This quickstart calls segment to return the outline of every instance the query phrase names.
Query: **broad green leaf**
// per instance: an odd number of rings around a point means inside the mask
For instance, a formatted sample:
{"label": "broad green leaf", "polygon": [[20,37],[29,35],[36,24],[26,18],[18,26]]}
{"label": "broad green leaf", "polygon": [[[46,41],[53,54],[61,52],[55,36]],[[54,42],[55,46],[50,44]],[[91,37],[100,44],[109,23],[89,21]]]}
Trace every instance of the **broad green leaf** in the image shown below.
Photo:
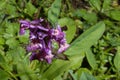
{"label": "broad green leaf", "polygon": [[[53,63],[52,64],[45,72],[42,76],[42,79],[46,78],[47,79],[52,80],[60,75],[65,71],[69,70],[70,69],[75,69],[80,67],[83,59],[85,55],[83,52],[82,54],[80,54],[76,56],[72,56],[70,62],[69,60],[65,61],[61,60],[57,60]],[[57,75],[56,73],[57,71]],[[73,50],[74,50],[74,49],[73,48]]]}
{"label": "broad green leaf", "polygon": [[55,80],[63,80],[63,77],[62,79],[61,75],[57,77],[56,76]]}
{"label": "broad green leaf", "polygon": [[50,21],[53,26],[54,24],[54,27],[57,23],[60,11],[61,5],[61,0],[55,0],[51,6],[48,12],[48,21]]}
{"label": "broad green leaf", "polygon": [[72,76],[73,80],[77,80],[77,76],[73,73],[73,70],[69,70],[70,75]]}
{"label": "broad green leaf", "polygon": [[101,7],[101,1],[99,0],[89,0],[90,5],[97,10],[100,11]]}
{"label": "broad green leaf", "polygon": [[74,74],[73,70],[69,70],[70,75],[72,76],[73,80],[78,80],[76,75]]}
{"label": "broad green leaf", "polygon": [[96,42],[97,42],[97,41],[102,35],[105,29],[105,24],[102,22],[100,22],[98,23],[86,31],[75,40],[70,46],[70,47],[64,54],[71,56],[73,55],[80,54],[80,53],[85,51],[89,48]]}
{"label": "broad green leaf", "polygon": [[90,23],[96,23],[97,22],[97,18],[96,14],[92,12],[93,13],[87,13],[82,16],[83,18],[84,19]]}
{"label": "broad green leaf", "polygon": [[78,9],[80,10],[75,10],[73,14],[73,16],[75,16],[79,18],[83,18],[85,20],[90,23],[96,23],[97,21],[97,17],[96,13],[92,12],[88,12],[84,9]]}
{"label": "broad green leaf", "polygon": [[86,56],[88,61],[90,65],[93,69],[97,69],[97,63],[94,55],[90,49],[89,48],[86,52]]}
{"label": "broad green leaf", "polygon": [[0,80],[9,80],[10,78],[9,74],[5,71],[1,69],[0,70]]}
{"label": "broad green leaf", "polygon": [[0,11],[4,8],[5,8],[7,1],[1,0],[0,3],[1,4],[0,7]]}
{"label": "broad green leaf", "polygon": [[69,69],[71,64],[70,61],[57,60],[53,63],[52,64],[49,69],[46,70],[48,71],[44,71],[46,72],[42,75],[42,79],[46,79],[44,78],[51,80],[52,80],[56,77],[60,75],[62,74],[60,73],[64,73],[63,72],[68,70]]}
{"label": "broad green leaf", "polygon": [[77,75],[77,80],[79,80],[81,76],[82,73],[85,72],[91,74],[91,72],[86,68],[82,68],[78,69],[75,73],[76,77]]}
{"label": "broad green leaf", "polygon": [[119,69],[120,71],[120,60],[119,62],[120,56],[120,46],[118,46],[117,49],[118,50],[115,56],[114,60],[114,64],[118,71]]}
{"label": "broad green leaf", "polygon": [[115,20],[120,21],[120,11],[118,10],[113,10],[106,12],[106,15],[110,17]]}
{"label": "broad green leaf", "polygon": [[67,26],[68,29],[67,30],[66,32],[65,30],[66,34],[66,38],[68,43],[70,43],[73,38],[74,38],[76,30],[75,22],[70,18],[64,17],[66,18],[63,18],[59,19],[58,24],[60,24],[62,26]]}
{"label": "broad green leaf", "polygon": [[79,80],[97,80],[94,78],[95,77],[87,73],[83,72],[81,75],[81,76]]}
{"label": "broad green leaf", "polygon": [[109,10],[110,8],[111,0],[104,0],[102,8],[103,12],[106,10]]}
{"label": "broad green leaf", "polygon": [[74,11],[73,16],[76,16],[78,18],[82,17],[88,12],[84,9],[78,9]]}
{"label": "broad green leaf", "polygon": [[[79,54],[70,56],[69,58],[71,63],[72,64],[68,66],[72,66],[70,68],[74,70],[79,68],[81,66],[83,59],[85,56],[85,55],[84,51],[80,50],[76,52],[79,52]],[[74,48],[73,49],[74,51]],[[81,51],[82,51],[82,52],[81,53]]]}

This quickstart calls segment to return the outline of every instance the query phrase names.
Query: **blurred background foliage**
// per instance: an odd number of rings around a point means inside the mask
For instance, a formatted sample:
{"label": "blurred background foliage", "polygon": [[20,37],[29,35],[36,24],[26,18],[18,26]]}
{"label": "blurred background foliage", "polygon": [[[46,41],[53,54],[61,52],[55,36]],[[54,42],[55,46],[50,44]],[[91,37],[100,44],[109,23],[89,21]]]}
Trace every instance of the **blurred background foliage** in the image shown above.
{"label": "blurred background foliage", "polygon": [[[119,62],[120,56],[120,1],[118,0],[0,0],[0,80],[120,80],[120,60]],[[72,46],[64,53],[68,58],[69,60],[56,59],[55,58],[51,64],[47,64],[46,62],[40,62],[36,60],[31,62],[29,61],[29,57],[31,53],[26,52],[25,46],[29,43],[28,37],[29,39],[29,31],[27,31],[25,35],[21,36],[19,34],[19,25],[20,27],[19,21],[20,19],[24,19],[31,20],[38,19],[41,17],[47,19],[51,24],[54,28],[55,27],[56,23],[61,25],[65,30],[66,36],[68,43]]]}

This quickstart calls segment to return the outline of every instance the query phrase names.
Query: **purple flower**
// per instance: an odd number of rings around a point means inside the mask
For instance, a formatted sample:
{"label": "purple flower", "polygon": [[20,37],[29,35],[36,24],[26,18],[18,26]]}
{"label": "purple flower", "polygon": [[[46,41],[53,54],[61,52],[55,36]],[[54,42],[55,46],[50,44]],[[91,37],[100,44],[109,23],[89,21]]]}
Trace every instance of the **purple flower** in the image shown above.
{"label": "purple flower", "polygon": [[31,52],[29,51],[35,51],[39,49],[42,49],[42,44],[38,43],[39,44],[32,44],[27,46],[27,51]]}
{"label": "purple flower", "polygon": [[47,22],[43,19],[40,18],[39,20],[34,20],[30,22],[31,21],[24,20],[20,20],[20,33],[21,35],[25,34],[25,30],[29,30],[30,31],[29,35],[30,43],[27,47],[28,48],[26,48],[28,52],[32,52],[31,57],[30,55],[30,59],[31,61],[36,59],[40,61],[45,61],[49,63],[51,63],[53,58],[56,56],[52,53],[56,53],[53,50],[54,46],[53,48],[53,43],[51,42],[56,41],[58,43],[59,47],[57,50],[58,50],[57,53],[59,54],[64,52],[69,46],[69,44],[67,44],[65,37],[65,33],[62,31],[60,26],[58,24],[56,28],[51,28],[48,22]]}
{"label": "purple flower", "polygon": [[28,29],[30,25],[30,22],[29,21],[21,20],[20,21],[20,33],[19,31],[20,35],[26,34],[25,33],[25,29]]}
{"label": "purple flower", "polygon": [[58,53],[61,53],[65,51],[69,46],[69,44],[65,43],[63,44],[61,44],[59,50],[58,48]]}

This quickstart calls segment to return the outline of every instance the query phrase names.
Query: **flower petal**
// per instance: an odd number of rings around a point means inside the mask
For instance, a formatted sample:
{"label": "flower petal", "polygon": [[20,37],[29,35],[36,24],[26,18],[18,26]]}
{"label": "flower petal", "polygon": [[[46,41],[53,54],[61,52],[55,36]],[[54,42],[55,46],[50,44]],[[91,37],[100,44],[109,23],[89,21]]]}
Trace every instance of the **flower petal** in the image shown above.
{"label": "flower petal", "polygon": [[69,44],[65,43],[66,44],[60,45],[60,48],[58,50],[58,54],[62,53],[63,52],[69,47]]}

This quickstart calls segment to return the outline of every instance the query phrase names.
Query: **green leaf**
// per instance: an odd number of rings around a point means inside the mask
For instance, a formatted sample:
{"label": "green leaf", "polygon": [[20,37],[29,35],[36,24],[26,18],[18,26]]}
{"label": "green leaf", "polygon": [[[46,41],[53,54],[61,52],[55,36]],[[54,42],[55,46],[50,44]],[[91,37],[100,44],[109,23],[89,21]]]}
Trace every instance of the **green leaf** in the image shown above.
{"label": "green leaf", "polygon": [[8,35],[13,35],[14,36],[18,33],[19,29],[19,24],[17,23],[11,23],[7,22],[6,25],[7,29],[6,27],[6,33],[10,34]]}
{"label": "green leaf", "polygon": [[8,51],[7,52],[7,56],[6,54],[7,60],[8,61],[13,61],[14,63],[18,63],[18,61],[22,61],[24,59],[25,55],[26,52],[24,48],[20,47],[17,47],[12,50],[11,49]]}
{"label": "green leaf", "polygon": [[90,23],[96,23],[97,21],[97,17],[96,13],[92,12],[88,12],[84,9],[77,9],[79,10],[75,10],[73,14],[73,16],[75,16],[79,18],[81,18],[81,17],[85,20]]}
{"label": "green leaf", "polygon": [[80,80],[96,80],[93,76],[87,73],[83,72],[80,78]]}
{"label": "green leaf", "polygon": [[66,18],[63,18],[59,19],[58,24],[60,24],[62,26],[67,26],[68,29],[67,30],[66,32],[65,30],[66,34],[66,38],[68,43],[70,43],[74,37],[75,35],[76,29],[75,22],[70,18],[64,17]]}
{"label": "green leaf", "polygon": [[118,10],[113,10],[106,12],[106,15],[110,17],[115,20],[120,21],[120,11]]}
{"label": "green leaf", "polygon": [[[70,61],[57,60],[53,63],[52,64],[49,69],[46,70],[48,71],[44,71],[46,72],[42,75],[42,79],[46,78],[47,79],[52,80],[56,77],[60,75],[62,74],[60,73],[64,73],[63,72],[68,70],[70,66],[71,62],[70,64]],[[57,73],[57,74],[56,75],[56,73]]]}
{"label": "green leaf", "polygon": [[57,24],[58,18],[60,12],[61,4],[61,0],[55,0],[51,6],[48,12],[48,21],[50,21],[52,25],[56,26],[54,25]]}
{"label": "green leaf", "polygon": [[[63,73],[65,71],[69,70],[70,68],[75,69],[80,67],[83,59],[85,55],[84,54],[83,52],[82,55],[81,53],[78,57],[78,55],[76,56],[72,56],[70,61],[57,60],[53,63],[52,64],[43,74],[42,77],[42,79],[46,78],[47,79],[52,80]],[[57,71],[57,75],[56,73]]]}
{"label": "green leaf", "polygon": [[56,80],[62,80],[64,79],[60,76],[59,76],[54,79]]}
{"label": "green leaf", "polygon": [[86,31],[75,40],[70,46],[70,47],[64,54],[71,56],[73,55],[80,54],[80,53],[85,51],[89,48],[96,42],[97,42],[97,41],[102,35],[105,29],[105,24],[102,22],[100,22],[98,23]]}
{"label": "green leaf", "polygon": [[18,38],[19,36],[19,40],[21,43],[28,44],[29,40],[29,31],[25,31],[27,32],[23,35],[19,35]]}
{"label": "green leaf", "polygon": [[90,5],[97,10],[100,11],[101,7],[101,1],[99,0],[89,0]]}
{"label": "green leaf", "polygon": [[75,16],[79,18],[85,15],[87,12],[85,9],[78,9],[74,11],[73,16]]}
{"label": "green leaf", "polygon": [[118,46],[117,49],[118,50],[116,55],[114,59],[114,64],[117,70],[120,70],[120,60],[119,62],[120,56],[120,46]]}
{"label": "green leaf", "polygon": [[6,43],[11,49],[12,47],[12,49],[17,47],[18,45],[19,47],[19,43],[15,38],[11,38],[7,40]]}
{"label": "green leaf", "polygon": [[97,63],[94,55],[90,49],[89,48],[86,52],[86,56],[88,61],[90,65],[93,69],[97,69]]}
{"label": "green leaf", "polygon": [[[52,80],[59,75],[65,71],[66,71],[71,68],[74,69],[79,68],[81,65],[83,59],[85,55],[84,53],[86,49],[90,48],[101,36],[103,34],[105,27],[104,23],[103,22],[99,22],[99,23],[92,27],[84,33],[77,39],[72,43],[70,48],[63,54],[66,54],[70,56],[68,57],[69,59],[68,61],[58,60],[55,61],[44,73],[42,77],[42,79],[46,78]],[[89,42],[91,43],[86,43]],[[57,71],[57,75],[56,73]]]}
{"label": "green leaf", "polygon": [[82,16],[83,18],[84,19],[90,23],[96,23],[97,22],[97,18],[96,14],[92,12],[93,13],[87,13]]}
{"label": "green leaf", "polygon": [[70,75],[72,76],[73,80],[78,80],[76,75],[74,74],[73,70],[69,70]]}
{"label": "green leaf", "polygon": [[7,58],[8,60],[8,58],[0,53],[0,68],[4,70],[5,71],[11,71],[11,65],[8,64],[6,60]]}
{"label": "green leaf", "polygon": [[[70,56],[68,57],[71,63],[72,64],[68,66],[72,66],[70,68],[74,70],[79,68],[81,66],[83,59],[85,56],[85,55],[84,51],[80,50],[76,52],[80,52],[78,53],[80,54]],[[74,48],[72,49],[74,50]],[[73,51],[75,52],[77,51],[75,51]],[[82,51],[82,52],[81,53],[81,51]]]}
{"label": "green leaf", "polygon": [[13,35],[12,34],[4,33],[3,37],[6,39],[9,39],[13,37]]}
{"label": "green leaf", "polygon": [[91,74],[91,72],[86,68],[79,68],[75,73],[76,77],[77,75],[77,80],[79,80],[79,78],[80,78],[82,73],[85,72]]}
{"label": "green leaf", "polygon": [[110,8],[111,0],[104,0],[102,9],[103,11],[111,9]]}
{"label": "green leaf", "polygon": [[13,17],[16,15],[17,15],[17,11],[15,6],[14,6],[9,3],[6,4],[7,7],[5,7],[6,9],[5,13]]}
{"label": "green leaf", "polygon": [[5,41],[3,37],[0,37],[0,45],[2,45],[6,42]]}
{"label": "green leaf", "polygon": [[3,55],[0,54],[0,63],[3,62],[5,62],[5,60],[3,56]]}
{"label": "green leaf", "polygon": [[0,79],[3,80],[9,80],[9,74],[1,69],[0,70]]}
{"label": "green leaf", "polygon": [[0,4],[0,9],[1,11],[4,7],[5,8],[7,1],[1,0],[0,2],[1,6]]}
{"label": "green leaf", "polygon": [[33,15],[37,10],[34,5],[31,5],[33,4],[29,1],[27,4],[25,9],[24,12],[28,14],[32,17]]}
{"label": "green leaf", "polygon": [[[37,77],[37,76],[33,70],[29,67],[29,63],[23,60],[24,61],[19,61],[19,63],[17,65],[18,76],[20,76],[21,80],[25,80],[23,79],[28,80],[38,80]],[[40,75],[39,74],[39,76],[40,76]]]}

